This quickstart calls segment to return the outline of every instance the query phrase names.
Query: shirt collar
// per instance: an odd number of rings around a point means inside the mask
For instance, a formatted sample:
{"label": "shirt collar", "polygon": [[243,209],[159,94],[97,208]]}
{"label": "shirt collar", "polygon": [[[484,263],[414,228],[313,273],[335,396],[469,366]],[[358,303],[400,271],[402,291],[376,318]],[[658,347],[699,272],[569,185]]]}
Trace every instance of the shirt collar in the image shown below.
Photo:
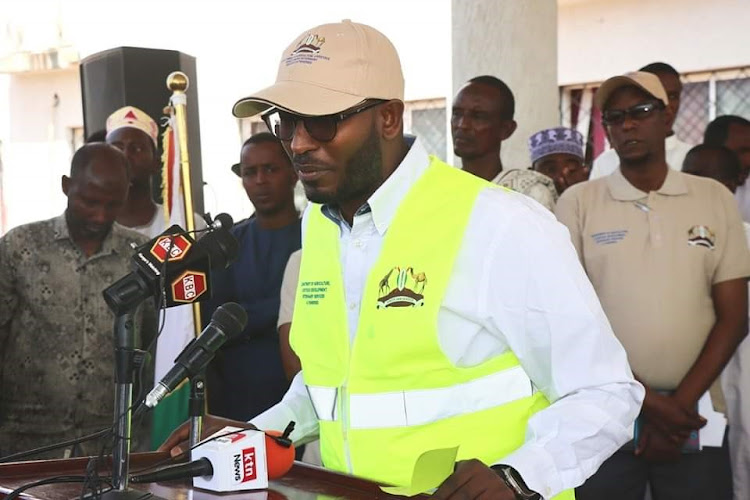
{"label": "shirt collar", "polygon": [[[385,181],[370,197],[364,205],[357,210],[355,217],[371,212],[374,224],[379,234],[383,236],[391,223],[399,206],[414,183],[426,170],[430,162],[429,155],[420,140],[416,137],[407,135],[405,139],[409,149],[403,160]],[[340,224],[343,222],[337,207],[325,205],[322,212],[329,218]]]}
{"label": "shirt collar", "polygon": [[[635,201],[647,197],[648,193],[642,191],[635,187],[626,179],[622,173],[621,168],[617,168],[606,180],[611,195],[615,200],[622,201]],[[682,174],[668,167],[667,175],[663,184],[656,192],[663,195],[674,196],[688,194],[688,189]]]}
{"label": "shirt collar", "polygon": [[[90,257],[103,255],[114,254],[120,253],[114,241],[116,237],[120,237],[122,232],[120,225],[115,222],[105,238],[98,252]],[[66,212],[53,219],[53,236],[55,241],[65,240],[66,239],[70,240],[73,245],[77,246],[70,236],[69,229],[67,225]]]}
{"label": "shirt collar", "polygon": [[407,154],[399,165],[373,195],[369,198],[368,203],[372,211],[373,221],[380,235],[383,235],[391,223],[399,206],[415,182],[422,176],[429,166],[430,160],[428,153],[418,138],[406,136],[409,149]]}
{"label": "shirt collar", "polygon": [[64,213],[58,216],[53,219],[53,236],[55,241],[66,239],[70,239],[70,237],[66,219],[66,215],[64,211]]}

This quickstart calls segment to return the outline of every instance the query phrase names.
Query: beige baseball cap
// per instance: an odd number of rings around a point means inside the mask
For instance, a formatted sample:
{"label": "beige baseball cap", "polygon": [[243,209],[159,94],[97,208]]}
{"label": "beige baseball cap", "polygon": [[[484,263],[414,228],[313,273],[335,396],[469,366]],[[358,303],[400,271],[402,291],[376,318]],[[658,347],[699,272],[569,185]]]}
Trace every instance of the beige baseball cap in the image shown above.
{"label": "beige baseball cap", "polygon": [[600,86],[595,95],[594,102],[599,109],[603,110],[604,106],[611,95],[620,88],[628,86],[633,86],[637,87],[668,105],[668,97],[661,82],[657,76],[651,73],[636,71],[613,77],[608,79]]}
{"label": "beige baseball cap", "polygon": [[404,81],[398,53],[390,41],[380,32],[369,26],[345,20],[339,23],[322,25],[306,31],[295,39],[282,53],[275,84],[240,100],[233,106],[233,114],[240,118],[253,116],[273,106],[301,115],[318,116],[341,112],[358,104],[367,99],[404,100]]}
{"label": "beige baseball cap", "polygon": [[148,135],[156,146],[158,134],[158,127],[156,123],[147,113],[133,106],[125,106],[115,111],[107,118],[105,127],[107,136],[119,129],[125,127],[134,128],[142,131]]}

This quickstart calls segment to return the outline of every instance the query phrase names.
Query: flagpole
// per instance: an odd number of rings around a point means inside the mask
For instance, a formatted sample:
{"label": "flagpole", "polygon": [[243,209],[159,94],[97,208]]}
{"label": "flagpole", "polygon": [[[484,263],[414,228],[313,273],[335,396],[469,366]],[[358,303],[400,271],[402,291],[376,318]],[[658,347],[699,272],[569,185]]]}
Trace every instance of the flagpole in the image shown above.
{"label": "flagpole", "polygon": [[[186,229],[191,232],[195,230],[191,175],[189,159],[186,110],[187,104],[186,92],[189,86],[189,78],[182,72],[176,71],[167,76],[167,86],[172,92],[171,104],[174,110],[177,129],[177,141],[180,153],[181,181],[184,203]],[[191,379],[190,413],[190,435],[189,444],[192,449],[199,441],[201,437],[205,399],[205,380],[203,374],[198,374]],[[193,302],[192,306],[194,329],[194,336],[198,336],[202,326],[200,306],[199,302]]]}
{"label": "flagpole", "polygon": [[[174,109],[177,126],[177,141],[180,153],[181,173],[186,225],[186,230],[190,232],[195,231],[195,224],[193,204],[191,175],[189,159],[186,108],[187,103],[186,92],[189,86],[189,78],[182,72],[176,71],[167,76],[167,86],[173,93],[171,101]],[[199,332],[202,324],[199,302],[192,303],[195,332],[196,336]]]}

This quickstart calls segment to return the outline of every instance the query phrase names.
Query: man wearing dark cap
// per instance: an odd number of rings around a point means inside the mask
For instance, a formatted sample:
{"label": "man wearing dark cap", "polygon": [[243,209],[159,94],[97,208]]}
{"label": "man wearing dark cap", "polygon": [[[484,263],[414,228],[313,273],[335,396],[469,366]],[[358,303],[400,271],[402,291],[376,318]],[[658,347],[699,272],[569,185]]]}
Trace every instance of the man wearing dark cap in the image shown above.
{"label": "man wearing dark cap", "polygon": [[532,135],[528,141],[529,152],[533,170],[547,176],[553,180],[558,194],[562,194],[566,189],[574,184],[587,180],[589,171],[584,162],[584,144],[582,134],[576,130],[563,127],[558,127],[539,131]]}
{"label": "man wearing dark cap", "polygon": [[[546,209],[528,198],[451,167],[428,155],[418,138],[409,141],[403,134],[404,86],[399,57],[390,41],[374,28],[348,21],[315,27],[299,36],[283,53],[276,84],[239,101],[233,111],[239,118],[260,113],[286,149],[311,202],[304,215],[302,260],[290,342],[302,365],[283,401],[250,422],[260,428],[283,428],[291,418],[297,423],[292,438],[301,443],[319,436],[324,467],[399,486],[410,486],[415,463],[425,451],[457,447],[455,471],[438,486],[433,498],[549,498],[572,499],[571,488],[583,482],[608,455],[626,441],[644,391],[632,377],[622,348],[616,340],[570,245],[567,232]],[[185,427],[163,446],[169,448],[185,435]],[[223,422],[209,417],[207,432]]]}
{"label": "man wearing dark cap", "polygon": [[[616,452],[576,493],[577,499],[642,499],[649,484],[655,498],[676,500],[690,498],[732,499],[732,486],[728,452],[721,426],[726,422],[724,400],[718,377],[747,331],[747,279],[750,274],[750,258],[740,216],[730,192],[718,182],[678,172],[667,165],[664,140],[672,122],[665,91],[657,77],[641,71],[608,79],[594,96],[610,139],[619,157],[620,167],[609,176],[573,186],[561,196],[556,209],[557,218],[568,227],[574,245],[619,340],[623,344],[636,377],[646,386],[646,395],[632,445]],[[718,437],[696,432],[709,421],[707,429],[719,425]]]}
{"label": "man wearing dark cap", "polygon": [[[129,163],[120,151],[103,143],[88,143],[72,156],[70,175],[62,177],[62,189],[68,200],[64,214],[52,219],[20,226],[8,232],[0,242],[0,456],[73,439],[111,427],[114,416],[114,367],[113,332],[114,316],[103,299],[102,290],[129,272],[132,252],[131,243],[144,244],[148,238],[114,223],[127,198],[129,178]],[[87,442],[32,458],[60,458],[72,454],[97,455],[102,444],[99,440]],[[152,309],[146,309],[139,347],[144,348],[155,334],[155,317]],[[140,437],[140,429],[136,428],[133,437]]]}

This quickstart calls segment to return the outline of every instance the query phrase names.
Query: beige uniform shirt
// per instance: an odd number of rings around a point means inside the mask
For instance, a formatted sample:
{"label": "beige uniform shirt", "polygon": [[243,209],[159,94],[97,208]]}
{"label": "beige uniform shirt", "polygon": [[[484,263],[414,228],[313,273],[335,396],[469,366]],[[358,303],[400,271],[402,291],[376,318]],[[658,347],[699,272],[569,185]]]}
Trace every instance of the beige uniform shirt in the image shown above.
{"label": "beige uniform shirt", "polygon": [[[711,293],[713,285],[720,282],[750,276],[750,257],[740,216],[731,193],[716,181],[684,174],[670,169],[663,185],[658,191],[645,193],[632,186],[618,168],[612,175],[570,187],[557,202],[556,215],[569,229],[573,243],[617,336],[625,347],[633,371],[651,388],[670,390],[677,387],[697,358],[716,319]],[[721,394],[712,390],[717,408],[724,410]]]}

